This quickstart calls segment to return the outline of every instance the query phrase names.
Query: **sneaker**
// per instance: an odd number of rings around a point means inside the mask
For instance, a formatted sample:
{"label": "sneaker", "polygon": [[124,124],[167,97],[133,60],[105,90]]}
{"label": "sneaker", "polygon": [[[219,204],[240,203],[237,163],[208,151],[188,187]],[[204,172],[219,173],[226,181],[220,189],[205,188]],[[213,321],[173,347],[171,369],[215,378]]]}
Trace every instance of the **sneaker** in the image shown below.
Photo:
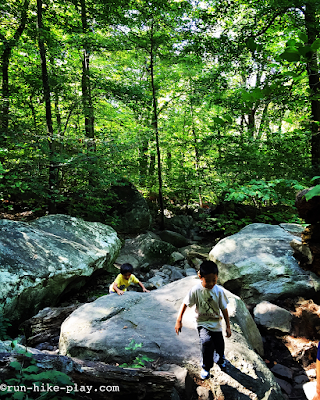
{"label": "sneaker", "polygon": [[203,369],[202,369],[200,373],[200,375],[201,379],[202,379],[204,380],[209,378],[210,376],[209,372]]}
{"label": "sneaker", "polygon": [[221,370],[225,372],[226,371],[227,363],[226,358],[225,360],[224,356],[220,363],[218,363],[219,366]]}

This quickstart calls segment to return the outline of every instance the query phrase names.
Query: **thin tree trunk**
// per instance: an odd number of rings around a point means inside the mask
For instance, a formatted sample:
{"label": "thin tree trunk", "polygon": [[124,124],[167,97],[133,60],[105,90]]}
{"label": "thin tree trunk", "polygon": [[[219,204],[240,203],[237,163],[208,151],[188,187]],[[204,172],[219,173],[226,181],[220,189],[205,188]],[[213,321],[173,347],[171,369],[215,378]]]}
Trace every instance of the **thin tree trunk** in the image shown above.
{"label": "thin tree trunk", "polygon": [[148,139],[144,138],[142,138],[142,142],[140,146],[139,147],[139,182],[141,186],[145,187],[146,185],[146,181],[148,166],[147,154],[148,150]]}
{"label": "thin tree trunk", "polygon": [[263,130],[266,124],[268,114],[268,110],[269,102],[266,102],[266,104],[264,106],[260,123],[257,133],[256,140],[260,140],[263,134]]}
{"label": "thin tree trunk", "polygon": [[49,139],[48,141],[49,149],[49,201],[48,205],[50,214],[56,212],[55,196],[58,190],[59,178],[58,169],[55,162],[55,142],[53,136],[53,128],[51,106],[51,102],[49,81],[47,67],[45,46],[44,42],[43,33],[42,10],[42,0],[37,0],[38,32],[38,41],[41,61],[42,79],[44,95],[46,115],[46,120]]}
{"label": "thin tree trunk", "polygon": [[195,170],[198,183],[198,190],[199,202],[200,208],[203,208],[203,203],[201,185],[199,184],[201,180],[200,181],[199,166],[199,156],[197,142],[197,137],[194,124],[194,117],[193,112],[192,97],[190,100],[190,104],[192,123],[192,131],[194,144],[195,156]]}
{"label": "thin tree trunk", "polygon": [[[312,136],[311,141],[311,152],[313,172],[316,176],[320,174],[320,133],[319,129],[320,115],[320,103],[319,99],[320,91],[320,84],[317,58],[317,54],[315,51],[307,65],[307,70],[309,81],[309,85],[311,93],[311,114],[312,118],[311,127]],[[308,38],[308,43],[311,44],[319,37],[320,31],[316,18],[316,6],[307,1],[306,5],[305,18],[305,22]]]}
{"label": "thin tree trunk", "polygon": [[157,95],[154,80],[154,64],[153,47],[153,43],[151,43],[150,64],[151,85],[152,89],[153,105],[153,126],[155,134],[156,142],[157,157],[158,173],[159,195],[160,217],[160,229],[164,229],[164,213],[163,196],[162,177],[161,160],[160,149],[159,138],[158,123],[157,100]]}
{"label": "thin tree trunk", "polygon": [[20,23],[11,40],[7,40],[2,34],[0,38],[3,44],[3,48],[1,60],[2,70],[2,97],[1,124],[1,128],[0,145],[3,145],[6,141],[6,135],[8,135],[9,123],[9,106],[10,108],[9,100],[10,96],[9,81],[9,67],[12,50],[17,44],[25,28],[27,20],[27,13],[30,1],[31,0],[25,0],[22,7]]}
{"label": "thin tree trunk", "polygon": [[[87,138],[89,139],[87,147],[88,157],[88,162],[89,186],[94,187],[97,182],[94,153],[96,152],[95,140],[94,123],[94,110],[93,106],[91,90],[90,71],[90,52],[86,43],[83,50],[82,69],[82,99],[83,109],[85,121],[85,133]],[[81,7],[81,11],[82,31],[85,36],[88,32],[89,25],[88,27],[86,4],[86,0],[80,0]]]}

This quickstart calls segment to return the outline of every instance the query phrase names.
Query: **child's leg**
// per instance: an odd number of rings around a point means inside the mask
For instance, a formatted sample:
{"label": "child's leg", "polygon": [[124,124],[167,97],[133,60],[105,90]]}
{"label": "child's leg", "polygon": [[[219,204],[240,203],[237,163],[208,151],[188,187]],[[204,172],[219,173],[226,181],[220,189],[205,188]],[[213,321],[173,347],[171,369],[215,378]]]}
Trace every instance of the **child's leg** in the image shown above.
{"label": "child's leg", "polygon": [[202,356],[202,368],[207,371],[211,371],[209,370],[213,367],[213,363],[214,343],[211,334],[214,333],[203,327],[198,327],[198,331],[200,340],[200,344]]}
{"label": "child's leg", "polygon": [[318,348],[316,364],[316,376],[317,380],[316,383],[316,393],[313,399],[314,400],[320,400],[320,343],[319,341]]}
{"label": "child's leg", "polygon": [[214,347],[219,357],[218,365],[219,364],[223,363],[224,358],[225,344],[222,332],[211,332],[213,341],[214,343]]}

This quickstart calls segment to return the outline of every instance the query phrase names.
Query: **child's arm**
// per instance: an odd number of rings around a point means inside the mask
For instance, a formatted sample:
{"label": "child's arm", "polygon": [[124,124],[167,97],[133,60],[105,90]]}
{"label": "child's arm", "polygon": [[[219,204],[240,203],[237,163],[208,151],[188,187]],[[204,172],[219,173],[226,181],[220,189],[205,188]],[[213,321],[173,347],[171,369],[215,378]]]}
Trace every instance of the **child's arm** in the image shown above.
{"label": "child's arm", "polygon": [[144,291],[142,292],[146,292],[149,293],[150,291],[145,288],[142,282],[139,281],[138,283],[142,289]]}
{"label": "child's arm", "polygon": [[117,293],[119,295],[123,295],[124,293],[124,291],[120,290],[118,287],[116,282],[113,283],[113,288]]}
{"label": "child's arm", "polygon": [[177,318],[175,326],[175,330],[177,334],[178,335],[182,328],[182,319],[185,311],[187,307],[187,305],[183,303],[181,307],[178,315]]}
{"label": "child's arm", "polygon": [[226,307],[223,311],[222,309],[222,313],[226,323],[226,337],[230,337],[231,335],[231,333],[230,322],[227,308]]}

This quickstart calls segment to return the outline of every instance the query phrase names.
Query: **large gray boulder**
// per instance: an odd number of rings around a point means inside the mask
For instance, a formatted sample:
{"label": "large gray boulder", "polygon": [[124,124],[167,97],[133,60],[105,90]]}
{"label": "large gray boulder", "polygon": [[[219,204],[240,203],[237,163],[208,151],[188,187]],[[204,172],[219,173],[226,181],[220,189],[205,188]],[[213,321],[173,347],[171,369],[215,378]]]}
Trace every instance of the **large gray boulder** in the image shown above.
{"label": "large gray boulder", "polygon": [[291,329],[291,323],[293,316],[290,312],[278,306],[266,301],[263,301],[256,306],[253,311],[255,321],[257,325],[260,325],[268,329],[275,329],[281,331],[285,333],[289,333]]}
{"label": "large gray boulder", "polygon": [[138,233],[143,232],[149,229],[152,223],[152,217],[146,200],[133,184],[125,180],[111,187],[110,191],[115,197],[110,205],[111,207],[110,215],[114,217],[115,221],[114,226],[118,232],[127,233]]}
{"label": "large gray boulder", "polygon": [[99,223],[82,221],[83,220],[63,215],[54,215],[41,218],[32,223],[19,222],[8,220],[0,220],[0,311],[13,320],[21,321],[31,317],[44,307],[56,305],[60,297],[69,291],[79,289],[94,272],[100,269],[114,271],[113,262],[121,248],[121,242],[116,233],[111,227]]}
{"label": "large gray boulder", "polygon": [[173,245],[160,239],[160,237],[152,232],[147,232],[147,233],[138,235],[136,238],[130,239],[126,239],[118,257],[116,261],[119,265],[127,262],[132,264],[135,269],[145,264],[159,266],[173,261],[172,253],[177,250]]}
{"label": "large gray boulder", "polygon": [[[195,328],[194,309],[187,309],[184,316],[182,331],[178,337],[174,330],[175,320],[183,298],[193,285],[199,281],[197,277],[187,277],[150,293],[126,292],[123,296],[109,295],[104,296],[91,303],[81,306],[70,315],[62,324],[59,344],[60,354],[73,356],[82,359],[90,359],[100,360],[108,363],[117,362],[121,364],[125,362],[132,363],[133,359],[140,354],[145,355],[159,362],[173,363],[187,366],[191,370],[195,368],[199,370],[199,339]],[[227,292],[230,302],[229,309],[232,331],[232,338],[226,338],[226,356],[230,363],[227,375],[223,373],[218,369],[211,380],[212,388],[218,385],[226,385],[239,391],[246,390],[260,399],[283,400],[280,389],[274,380],[273,376],[257,352],[263,354],[262,338],[250,314],[239,297]],[[133,340],[138,344],[142,342],[142,347],[129,351],[124,348]]]}
{"label": "large gray boulder", "polygon": [[209,252],[209,259],[215,261],[219,268],[219,282],[234,293],[241,297],[246,304],[256,304],[262,301],[273,301],[279,298],[290,297],[302,295],[311,297],[316,292],[320,290],[320,279],[314,273],[301,269],[293,255],[293,250],[289,243],[296,237],[279,226],[256,223],[247,226],[237,233],[222,240]]}
{"label": "large gray boulder", "polygon": [[172,244],[174,246],[178,248],[186,246],[190,243],[189,242],[184,236],[179,233],[168,230],[163,230],[165,231],[160,231],[158,234],[159,236],[162,240]]}

